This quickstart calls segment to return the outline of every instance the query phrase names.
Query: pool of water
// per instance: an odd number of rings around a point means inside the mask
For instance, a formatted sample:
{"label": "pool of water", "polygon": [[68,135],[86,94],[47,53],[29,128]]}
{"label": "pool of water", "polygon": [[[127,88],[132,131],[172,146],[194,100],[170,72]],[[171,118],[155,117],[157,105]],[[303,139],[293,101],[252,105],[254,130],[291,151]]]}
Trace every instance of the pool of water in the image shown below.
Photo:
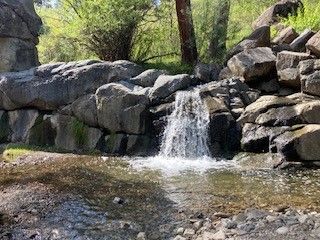
{"label": "pool of water", "polygon": [[[127,221],[136,224],[135,233],[141,231],[154,231],[169,234],[179,221],[178,210],[183,209],[194,212],[199,211],[208,214],[219,211],[230,213],[235,213],[250,207],[256,207],[270,209],[282,206],[290,206],[295,208],[320,211],[320,170],[312,169],[305,169],[277,171],[270,168],[273,159],[260,155],[242,157],[232,161],[207,159],[187,160],[155,158],[127,158],[81,157],[60,157],[52,161],[0,168],[0,189],[5,193],[9,187],[14,185],[27,186],[31,184],[40,184],[54,190],[55,194],[70,194],[77,197],[79,205],[100,210],[98,214],[105,213],[107,221]],[[125,202],[122,206],[112,202],[115,197],[123,198]],[[5,207],[0,202],[0,213]]]}

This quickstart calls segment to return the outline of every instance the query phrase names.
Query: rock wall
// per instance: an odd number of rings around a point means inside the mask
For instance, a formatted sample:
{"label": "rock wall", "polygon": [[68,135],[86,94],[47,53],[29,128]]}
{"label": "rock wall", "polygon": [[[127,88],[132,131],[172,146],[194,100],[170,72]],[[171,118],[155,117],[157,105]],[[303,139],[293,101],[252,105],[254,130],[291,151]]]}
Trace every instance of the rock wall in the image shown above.
{"label": "rock wall", "polygon": [[39,31],[42,24],[41,20],[37,15],[34,9],[33,0],[0,0],[0,72],[19,71],[28,69],[39,64],[36,46],[38,42]]}

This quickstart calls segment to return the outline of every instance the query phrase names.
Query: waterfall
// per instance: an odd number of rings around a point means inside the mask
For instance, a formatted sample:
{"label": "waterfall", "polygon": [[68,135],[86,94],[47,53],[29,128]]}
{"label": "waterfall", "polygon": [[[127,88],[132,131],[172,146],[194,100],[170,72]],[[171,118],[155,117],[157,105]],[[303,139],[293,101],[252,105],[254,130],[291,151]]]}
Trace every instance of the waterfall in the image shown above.
{"label": "waterfall", "polygon": [[209,114],[200,96],[199,90],[190,91],[183,91],[177,92],[176,96],[174,109],[171,115],[168,116],[166,128],[165,128],[162,139],[160,152],[160,156],[165,157],[197,158],[206,156],[210,156],[210,151],[208,146],[209,138]]}

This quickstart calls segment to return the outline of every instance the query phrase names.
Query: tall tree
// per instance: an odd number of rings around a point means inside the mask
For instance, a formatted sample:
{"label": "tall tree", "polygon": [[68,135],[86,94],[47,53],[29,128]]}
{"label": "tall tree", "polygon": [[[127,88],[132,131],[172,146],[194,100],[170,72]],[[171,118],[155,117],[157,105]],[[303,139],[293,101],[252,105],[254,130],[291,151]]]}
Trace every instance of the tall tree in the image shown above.
{"label": "tall tree", "polygon": [[216,15],[214,21],[212,33],[212,36],[210,37],[209,50],[210,58],[213,60],[218,59],[222,59],[222,57],[226,52],[226,46],[228,27],[230,11],[230,0],[222,0],[217,3],[217,8]]}
{"label": "tall tree", "polygon": [[190,0],[176,0],[176,9],[178,21],[179,31],[180,35],[181,53],[182,62],[188,64],[194,64],[197,62],[198,56],[196,44],[195,33],[193,23]]}

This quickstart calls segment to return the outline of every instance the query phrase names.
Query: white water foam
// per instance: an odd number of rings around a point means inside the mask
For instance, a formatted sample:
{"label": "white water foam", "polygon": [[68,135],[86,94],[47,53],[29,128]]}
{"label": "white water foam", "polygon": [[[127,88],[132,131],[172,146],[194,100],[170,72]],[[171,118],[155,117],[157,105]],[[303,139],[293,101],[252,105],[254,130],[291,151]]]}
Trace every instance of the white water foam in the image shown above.
{"label": "white water foam", "polygon": [[210,119],[209,114],[200,96],[199,90],[197,89],[193,91],[182,91],[177,93],[176,96],[174,110],[167,120],[167,125],[164,132],[161,145],[160,156],[174,158],[178,157],[185,158],[196,158],[210,156],[209,143],[209,127]]}
{"label": "white water foam", "polygon": [[216,159],[211,158],[209,143],[210,142],[209,131],[210,116],[208,111],[200,96],[200,91],[197,89],[192,91],[185,91],[177,92],[174,109],[171,115],[168,116],[167,123],[162,139],[159,155],[154,157],[144,158],[137,158],[130,161],[133,168],[141,170],[146,169],[158,170],[167,175],[176,175],[188,171],[192,171],[202,173],[210,169],[214,169],[229,168],[235,165],[230,161],[219,161]]}

